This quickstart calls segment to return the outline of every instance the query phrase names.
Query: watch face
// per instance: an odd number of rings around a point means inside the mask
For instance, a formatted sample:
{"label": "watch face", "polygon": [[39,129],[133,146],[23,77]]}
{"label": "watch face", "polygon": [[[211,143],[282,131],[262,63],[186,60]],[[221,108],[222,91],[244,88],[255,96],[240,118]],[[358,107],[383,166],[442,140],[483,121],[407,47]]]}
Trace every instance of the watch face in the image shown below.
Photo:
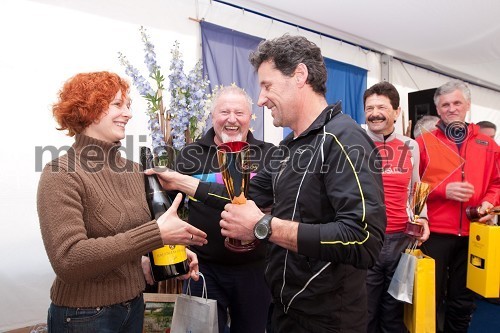
{"label": "watch face", "polygon": [[255,230],[255,234],[256,238],[260,239],[264,239],[267,237],[269,229],[268,228],[265,224],[263,224],[259,223],[256,227]]}

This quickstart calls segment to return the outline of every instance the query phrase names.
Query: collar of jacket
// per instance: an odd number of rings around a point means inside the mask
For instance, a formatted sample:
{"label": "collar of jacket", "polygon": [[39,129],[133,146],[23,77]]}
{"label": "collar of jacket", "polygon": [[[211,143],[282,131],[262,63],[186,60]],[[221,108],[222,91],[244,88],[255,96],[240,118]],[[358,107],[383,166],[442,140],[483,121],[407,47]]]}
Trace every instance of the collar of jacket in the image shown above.
{"label": "collar of jacket", "polygon": [[[201,145],[209,147],[214,146],[216,146],[214,139],[215,135],[215,131],[214,131],[213,127],[211,127],[204,136],[203,136],[196,142]],[[264,142],[256,139],[251,132],[252,131],[248,131],[247,138],[246,142],[253,146],[259,146],[264,145]]]}
{"label": "collar of jacket", "polygon": [[386,137],[382,134],[379,134],[372,132],[367,126],[366,131],[367,133],[370,138],[375,142],[389,142],[395,139],[396,137],[396,133],[394,128],[393,131],[390,135]]}
{"label": "collar of jacket", "polygon": [[[477,136],[479,133],[479,126],[475,124],[471,123],[467,123],[465,122],[467,130],[468,135],[471,136]],[[446,129],[447,127],[442,120],[441,121],[440,119],[436,125],[437,131],[441,131],[442,133],[446,135]]]}
{"label": "collar of jacket", "polygon": [[[328,105],[307,129],[299,135],[296,139],[306,136],[312,131],[316,130],[323,127],[325,125],[336,116],[342,112],[341,102],[340,101],[332,105]],[[294,136],[293,130],[282,142],[282,144],[286,144],[294,139],[293,134]]]}

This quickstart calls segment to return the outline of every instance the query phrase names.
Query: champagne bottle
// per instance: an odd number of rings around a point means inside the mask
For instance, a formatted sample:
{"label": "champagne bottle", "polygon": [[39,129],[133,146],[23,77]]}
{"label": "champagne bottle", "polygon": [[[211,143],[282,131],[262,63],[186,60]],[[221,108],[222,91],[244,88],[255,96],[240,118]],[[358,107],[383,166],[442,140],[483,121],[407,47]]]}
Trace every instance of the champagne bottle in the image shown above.
{"label": "champagne bottle", "polygon": [[[156,282],[186,274],[190,271],[185,246],[179,245],[166,245],[161,248],[154,250],[147,254],[150,260],[153,278]],[[167,194],[161,186],[156,174],[152,175],[145,175],[145,183],[146,199],[151,213],[151,217],[156,220],[169,209],[172,203]],[[141,147],[141,163],[144,170],[153,168],[153,156],[149,148],[145,147]]]}

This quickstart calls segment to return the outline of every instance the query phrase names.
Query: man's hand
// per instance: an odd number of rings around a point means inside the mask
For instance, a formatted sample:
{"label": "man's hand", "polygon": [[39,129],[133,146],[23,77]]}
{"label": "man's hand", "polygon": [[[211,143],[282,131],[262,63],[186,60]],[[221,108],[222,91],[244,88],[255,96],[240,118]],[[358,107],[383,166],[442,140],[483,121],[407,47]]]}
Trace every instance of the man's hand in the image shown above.
{"label": "man's hand", "polygon": [[415,239],[419,240],[418,241],[418,246],[421,246],[423,242],[424,242],[428,239],[430,235],[430,231],[428,223],[428,220],[424,218],[420,218],[415,221],[423,225],[423,229],[422,236]]}
{"label": "man's hand", "polygon": [[[191,278],[197,282],[199,278],[199,269],[197,255],[190,250],[186,248],[187,256],[189,263],[189,272],[182,276],[176,278],[180,280],[185,280]],[[141,262],[143,273],[145,277],[147,284],[152,285],[154,284],[154,280],[152,274],[150,262],[149,258],[145,256],[142,256]]]}
{"label": "man's hand", "polygon": [[[494,215],[487,214],[478,220],[478,222],[486,223],[486,224],[490,225],[494,225]],[[492,206],[494,205],[487,201],[483,201],[485,202],[482,202],[481,207],[479,211],[480,214],[484,214],[486,213],[486,209],[494,207]]]}
{"label": "man's hand", "polygon": [[251,241],[255,240],[253,229],[256,223],[265,215],[256,205],[253,201],[247,200],[246,204],[227,204],[224,211],[221,214],[221,219],[220,223],[221,229],[221,235],[244,241]]}
{"label": "man's hand", "polygon": [[176,190],[184,193],[190,196],[194,196],[199,183],[199,180],[193,177],[182,174],[167,168],[160,168],[159,167],[152,169],[148,169],[143,172],[147,175],[157,174],[160,183],[165,190],[172,191]]}
{"label": "man's hand", "polygon": [[452,200],[463,202],[467,202],[471,198],[474,193],[474,187],[471,183],[465,182],[452,182],[446,185],[446,198]]}
{"label": "man's hand", "polygon": [[197,255],[192,251],[186,248],[187,256],[188,258],[190,271],[186,274],[176,278],[180,280],[185,280],[191,278],[196,281],[200,280],[199,279],[199,269]]}
{"label": "man's hand", "polygon": [[146,283],[150,285],[154,285],[154,280],[152,274],[150,263],[150,259],[148,257],[144,256],[142,256],[141,261],[142,268],[144,276],[145,276]]}

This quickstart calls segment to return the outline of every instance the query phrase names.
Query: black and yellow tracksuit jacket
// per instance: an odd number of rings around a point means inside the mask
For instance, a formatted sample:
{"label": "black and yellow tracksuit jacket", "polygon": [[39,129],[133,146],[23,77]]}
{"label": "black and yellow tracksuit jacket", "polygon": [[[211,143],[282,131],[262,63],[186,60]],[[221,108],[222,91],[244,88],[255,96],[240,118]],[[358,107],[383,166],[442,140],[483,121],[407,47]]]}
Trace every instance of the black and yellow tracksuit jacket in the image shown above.
{"label": "black and yellow tracksuit jacket", "polygon": [[[377,152],[375,146],[364,130],[349,117],[341,113],[340,102],[325,109],[308,129],[295,138],[292,133],[281,142],[274,159],[250,181],[249,195],[260,207],[273,203],[272,215],[282,219],[300,222],[298,232],[298,254],[271,243],[268,248],[266,276],[275,304],[275,311],[282,312],[277,328],[281,332],[366,332],[367,303],[365,283],[366,269],[374,264],[382,247],[386,221],[382,177],[376,159]],[[195,196],[209,204],[216,204],[217,198],[214,194],[222,190],[212,185],[201,183]]]}

